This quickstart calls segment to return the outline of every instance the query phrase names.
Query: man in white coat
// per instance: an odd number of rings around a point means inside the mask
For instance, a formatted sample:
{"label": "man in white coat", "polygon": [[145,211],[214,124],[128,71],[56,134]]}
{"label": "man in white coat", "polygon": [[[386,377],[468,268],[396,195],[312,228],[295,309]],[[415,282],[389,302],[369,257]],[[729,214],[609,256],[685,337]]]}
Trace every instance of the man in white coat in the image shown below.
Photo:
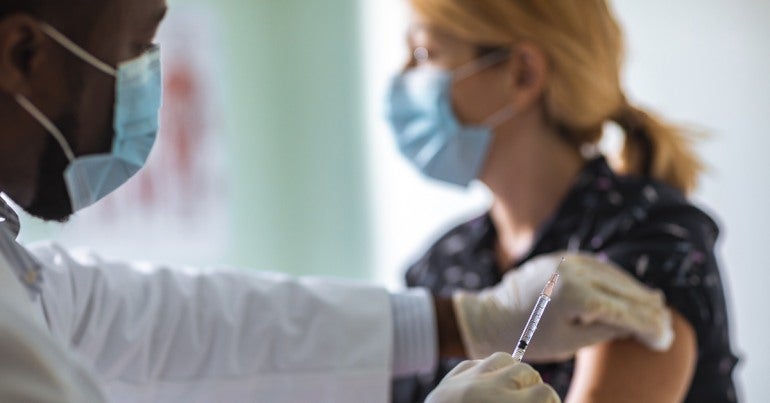
{"label": "man in white coat", "polygon": [[[19,228],[17,214],[0,200],[0,375],[0,402],[249,402],[386,402],[390,376],[432,371],[439,356],[466,356],[468,351],[511,350],[538,292],[524,285],[545,282],[558,257],[541,257],[539,264],[509,273],[500,285],[458,302],[419,290],[391,293],[377,286],[218,269],[204,271],[107,261],[88,253],[72,253],[50,243],[23,247],[15,241]],[[142,167],[155,139],[160,98],[160,53],[152,42],[166,9],[165,0],[4,0],[0,5],[0,191],[26,211],[45,220],[64,220],[116,189]],[[567,263],[562,269],[563,279],[543,324],[554,330],[540,335],[530,358],[543,359],[571,354],[583,346],[620,337],[635,337],[652,347],[665,348],[670,338],[671,322],[660,295],[621,275],[615,267],[596,261],[592,271],[612,275],[584,280],[579,267]],[[431,396],[432,403],[482,401],[481,397],[510,396],[524,403],[555,401],[554,394],[529,367],[497,356],[464,365]]]}

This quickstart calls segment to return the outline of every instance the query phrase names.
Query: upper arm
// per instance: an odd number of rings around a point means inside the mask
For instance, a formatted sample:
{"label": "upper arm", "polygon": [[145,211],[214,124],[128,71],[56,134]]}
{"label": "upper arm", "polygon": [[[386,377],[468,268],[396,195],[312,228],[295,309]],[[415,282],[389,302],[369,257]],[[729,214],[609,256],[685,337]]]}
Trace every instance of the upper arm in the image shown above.
{"label": "upper arm", "polygon": [[697,343],[694,330],[684,318],[676,312],[672,311],[675,339],[670,349],[665,352],[655,352],[631,339],[619,340],[587,347],[579,351],[576,358],[575,372],[566,402],[590,402],[597,403],[622,401],[631,403],[636,402],[681,402],[685,397],[693,375],[697,356]]}

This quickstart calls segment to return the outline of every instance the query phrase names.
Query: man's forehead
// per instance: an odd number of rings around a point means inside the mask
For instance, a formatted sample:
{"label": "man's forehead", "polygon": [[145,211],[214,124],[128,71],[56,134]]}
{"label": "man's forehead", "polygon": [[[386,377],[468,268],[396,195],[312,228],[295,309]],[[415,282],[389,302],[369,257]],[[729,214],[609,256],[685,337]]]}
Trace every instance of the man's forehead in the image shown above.
{"label": "man's forehead", "polygon": [[151,20],[157,23],[161,21],[165,16],[167,12],[168,8],[167,1],[165,0],[144,0],[150,3],[148,9],[150,10],[149,13]]}
{"label": "man's forehead", "polygon": [[115,5],[114,10],[118,12],[118,16],[126,19],[133,18],[140,18],[146,20],[158,21],[164,15],[167,8],[166,0],[110,0],[116,4]]}
{"label": "man's forehead", "polygon": [[167,5],[165,0],[109,0],[114,4],[106,8],[94,31],[94,35],[97,39],[101,36],[106,36],[110,38],[122,38],[129,41],[144,40],[148,36],[152,36],[167,12]]}
{"label": "man's forehead", "polygon": [[104,9],[95,20],[85,47],[106,63],[114,66],[138,55],[137,48],[149,44],[154,37],[159,24],[166,12],[166,0],[107,0],[110,4],[106,5]]}
{"label": "man's forehead", "polygon": [[154,13],[152,14],[151,23],[155,25],[156,26],[164,19],[168,11],[168,8],[165,1],[160,1],[161,5],[155,9]]}

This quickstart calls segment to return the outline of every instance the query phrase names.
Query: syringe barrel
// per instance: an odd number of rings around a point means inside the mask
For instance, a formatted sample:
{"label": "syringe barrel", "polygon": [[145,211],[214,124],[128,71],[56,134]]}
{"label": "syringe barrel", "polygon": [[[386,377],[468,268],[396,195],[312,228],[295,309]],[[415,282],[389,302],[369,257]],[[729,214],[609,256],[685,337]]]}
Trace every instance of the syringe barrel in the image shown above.
{"label": "syringe barrel", "polygon": [[551,300],[548,296],[541,294],[536,303],[535,307],[532,312],[519,341],[519,345],[516,347],[526,348],[529,344],[537,328],[546,307]]}

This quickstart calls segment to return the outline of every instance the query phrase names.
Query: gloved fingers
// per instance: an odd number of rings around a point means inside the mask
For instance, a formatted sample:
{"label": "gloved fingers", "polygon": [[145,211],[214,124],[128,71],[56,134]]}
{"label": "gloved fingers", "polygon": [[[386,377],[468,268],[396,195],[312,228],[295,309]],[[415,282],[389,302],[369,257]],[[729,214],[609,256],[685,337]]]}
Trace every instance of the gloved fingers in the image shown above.
{"label": "gloved fingers", "polygon": [[531,387],[543,383],[540,374],[527,364],[518,362],[511,357],[511,364],[504,368],[499,369],[496,374],[496,377],[502,382],[513,383],[517,389],[522,389]]}
{"label": "gloved fingers", "polygon": [[486,314],[485,309],[487,305],[477,294],[459,291],[452,295],[453,306],[458,330],[469,358],[476,359],[482,359],[488,356],[483,349],[483,341],[489,338],[487,334],[484,318]]}
{"label": "gloved fingers", "polygon": [[659,318],[660,320],[659,327],[650,331],[637,333],[634,337],[649,348],[655,351],[667,351],[673,343],[675,336],[673,328],[673,321],[671,312],[669,309],[665,309],[663,315]]}
{"label": "gloved fingers", "polygon": [[560,289],[565,287],[578,288],[602,292],[609,295],[621,297],[630,301],[643,302],[653,299],[660,298],[660,293],[641,283],[614,263],[583,255],[570,255],[560,270],[561,278],[554,295],[558,296]]}
{"label": "gloved fingers", "polygon": [[457,327],[468,357],[472,359],[484,359],[498,351],[507,351],[513,347],[511,339],[516,337],[520,334],[523,324],[529,316],[531,308],[522,309],[518,310],[497,298],[486,298],[490,296],[464,292],[457,292],[452,295]]}
{"label": "gloved fingers", "polygon": [[508,368],[515,366],[519,363],[508,353],[498,352],[491,355],[479,363],[478,368],[481,372],[493,372],[501,369]]}
{"label": "gloved fingers", "polygon": [[[592,313],[590,317],[581,318],[582,324],[576,322],[573,332],[578,331],[588,337],[593,338],[595,342],[613,339],[621,335],[632,336],[638,341],[655,351],[666,351],[672,345],[674,337],[671,313],[667,307],[649,306],[642,305],[632,306],[618,301],[614,301],[603,305]],[[590,324],[590,328],[595,330],[587,330],[585,324]]]}
{"label": "gloved fingers", "polygon": [[626,328],[638,332],[654,332],[661,328],[666,308],[662,297],[650,298],[645,301],[630,301],[621,295],[612,295],[608,293],[596,292],[581,297],[571,295],[565,295],[566,303],[570,303],[570,298],[578,302],[567,309],[573,310],[571,314],[576,322],[587,324],[594,323],[603,323]]}
{"label": "gloved fingers", "polygon": [[553,388],[546,384],[541,383],[525,389],[509,391],[506,393],[502,393],[498,400],[494,400],[492,401],[509,402],[543,403],[561,403],[561,400]]}
{"label": "gloved fingers", "polygon": [[498,352],[490,356],[483,360],[465,361],[453,369],[447,376],[447,378],[465,373],[475,375],[488,374],[504,384],[508,384],[511,382],[518,388],[526,388],[543,382],[538,372],[531,367],[516,360],[509,353]]}
{"label": "gloved fingers", "polygon": [[627,338],[631,336],[632,332],[624,328],[601,323],[597,323],[589,325],[576,325],[570,329],[570,332],[576,335],[576,341],[578,341],[580,345],[574,350],[592,345],[613,340]]}
{"label": "gloved fingers", "polygon": [[[663,311],[655,314],[656,320],[650,320],[647,325],[627,326],[626,324],[634,321],[623,321],[621,326],[599,322],[589,325],[576,324],[570,328],[569,332],[579,338],[581,344],[585,346],[603,342],[631,337],[651,349],[657,351],[664,351],[668,350],[673,342],[674,336],[671,313],[667,308]],[[533,342],[531,349],[537,345]]]}
{"label": "gloved fingers", "polygon": [[595,279],[592,287],[603,292],[607,295],[619,297],[631,302],[650,303],[656,302],[662,304],[664,300],[662,292],[658,290],[649,287],[630,276],[619,276],[615,270],[605,272],[614,274]]}
{"label": "gloved fingers", "polygon": [[[571,359],[579,349],[602,342],[630,337],[632,333],[626,329],[599,323],[592,324],[577,324],[567,325],[557,334],[552,334],[547,337],[563,338],[557,342],[553,340],[547,341],[542,335],[533,339],[525,357],[528,362],[535,363],[543,363],[565,361]],[[559,348],[555,348],[551,346],[559,346]]]}
{"label": "gloved fingers", "polygon": [[453,368],[444,378],[449,378],[458,375],[467,371],[477,366],[482,360],[467,360],[462,362]]}
{"label": "gloved fingers", "polygon": [[550,255],[542,255],[533,258],[515,269],[507,272],[503,277],[503,281],[507,280],[522,287],[533,287],[540,291],[542,287],[560,265],[561,261],[561,257],[557,257]]}
{"label": "gloved fingers", "polygon": [[649,347],[657,350],[666,349],[670,346],[673,336],[672,324],[670,311],[663,304],[628,304],[624,301],[607,299],[601,306],[594,311],[594,317],[591,322],[601,323],[625,329],[633,333],[635,337]]}

